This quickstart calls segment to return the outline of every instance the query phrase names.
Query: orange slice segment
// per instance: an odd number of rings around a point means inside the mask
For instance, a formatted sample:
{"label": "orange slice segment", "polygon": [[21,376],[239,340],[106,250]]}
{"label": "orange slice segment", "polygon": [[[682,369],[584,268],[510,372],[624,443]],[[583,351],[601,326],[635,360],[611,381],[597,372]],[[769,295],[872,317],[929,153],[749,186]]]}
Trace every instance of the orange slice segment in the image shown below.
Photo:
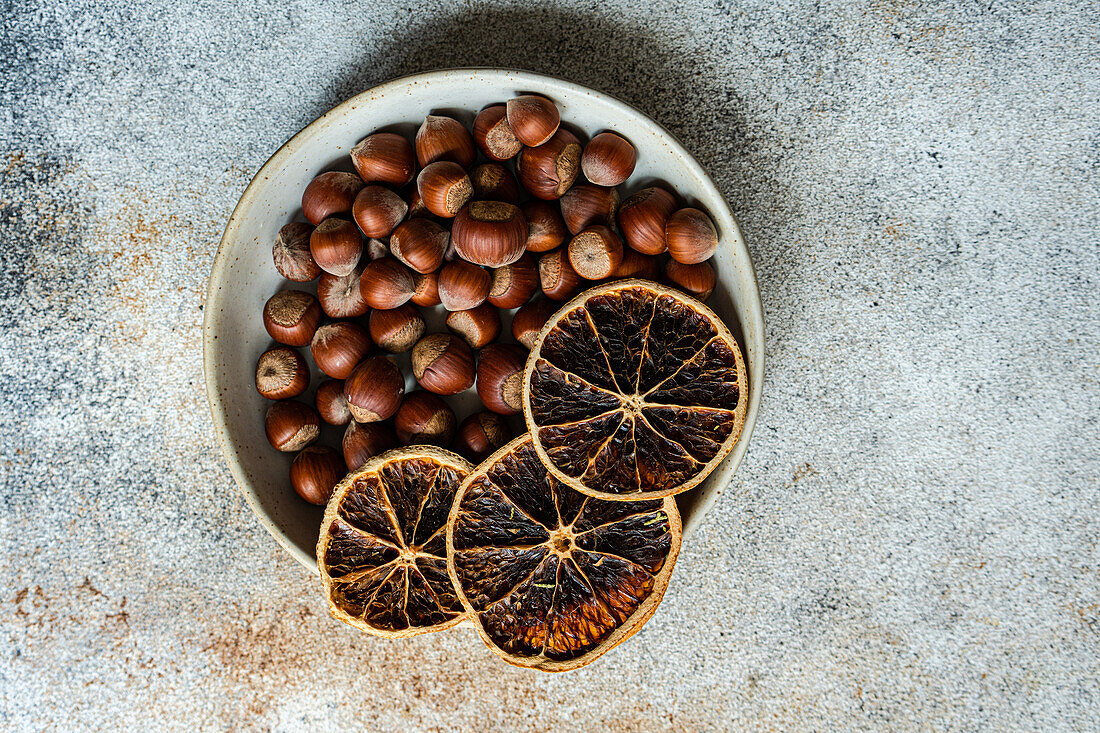
{"label": "orange slice segment", "polygon": [[565,671],[584,666],[636,633],[655,611],[665,591],[681,544],[681,523],[674,499],[668,498],[626,503],[606,501],[576,492],[547,473],[527,434],[506,445],[474,470],[460,487],[447,524],[448,569],[460,597],[488,647],[511,664],[548,671]]}
{"label": "orange slice segment", "polygon": [[447,571],[446,523],[456,491],[472,466],[465,460],[447,451],[428,446],[413,446],[382,453],[340,481],[326,508],[317,548],[318,563],[331,614],[339,620],[374,635],[396,638],[445,629],[461,621],[465,612]]}
{"label": "orange slice segment", "polygon": [[692,296],[647,281],[625,280],[592,288],[574,299],[550,319],[534,343],[524,374],[524,413],[536,451],[554,477],[584,494],[605,499],[628,500],[670,496],[695,487],[729,454],[741,433],[747,407],[747,374],[739,345],[717,315]]}

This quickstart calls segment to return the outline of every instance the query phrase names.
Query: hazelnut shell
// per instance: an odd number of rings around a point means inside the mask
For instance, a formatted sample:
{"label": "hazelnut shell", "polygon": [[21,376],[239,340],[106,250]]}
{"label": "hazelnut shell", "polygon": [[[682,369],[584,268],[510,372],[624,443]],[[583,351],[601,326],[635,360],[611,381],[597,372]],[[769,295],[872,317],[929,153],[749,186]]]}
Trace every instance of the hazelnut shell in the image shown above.
{"label": "hazelnut shell", "polygon": [[521,207],[528,224],[528,235],[525,245],[527,251],[537,253],[553,250],[565,242],[570,235],[558,208],[552,203],[538,199],[534,199],[524,203]]}
{"label": "hazelnut shell", "polygon": [[318,176],[309,183],[303,193],[301,204],[304,216],[311,224],[316,225],[331,216],[350,213],[356,196],[365,184],[360,177],[352,173],[337,171],[329,171]]}
{"label": "hazelnut shell", "polygon": [[265,351],[258,359],[255,380],[257,391],[266,398],[276,400],[293,398],[303,393],[308,387],[310,380],[310,372],[305,360],[297,350],[283,346]]}
{"label": "hazelnut shell", "polygon": [[415,155],[412,144],[403,136],[388,132],[380,132],[368,136],[354,146],[350,154],[353,164],[362,180],[369,183],[378,183],[399,188],[412,180],[415,170]]}
{"label": "hazelnut shell", "polygon": [[475,376],[474,357],[470,347],[458,337],[452,334],[438,333],[426,336],[414,346],[412,354],[412,369],[415,378],[422,388],[440,395],[454,395],[474,385]]}
{"label": "hazelnut shell", "polygon": [[453,222],[451,236],[457,255],[468,262],[491,267],[499,267],[516,261],[524,253],[528,231],[526,219],[518,207],[510,203],[495,201],[474,201],[461,209]]}
{"label": "hazelnut shell", "polygon": [[585,147],[581,160],[582,172],[589,181],[600,186],[617,186],[626,181],[634,171],[637,153],[632,144],[614,132],[603,132],[593,137]]}
{"label": "hazelnut shell", "polygon": [[337,275],[347,275],[354,270],[362,257],[363,247],[362,237],[359,229],[354,223],[338,218],[329,218],[319,223],[311,234],[310,243],[311,255],[322,270]]}
{"label": "hazelnut shell", "polygon": [[455,439],[455,450],[472,462],[478,463],[503,446],[511,439],[511,433],[506,422],[499,414],[485,411],[468,416],[459,426]]}
{"label": "hazelnut shell", "polygon": [[423,204],[432,214],[444,218],[453,218],[473,195],[472,182],[463,167],[451,161],[436,161],[423,168],[417,176],[417,186]]}
{"label": "hazelnut shell", "polygon": [[517,414],[523,410],[523,373],[527,357],[527,351],[519,346],[508,344],[493,344],[482,349],[479,355],[476,373],[476,386],[479,397],[486,408],[498,414],[507,415]]}
{"label": "hazelnut shell", "polygon": [[310,446],[301,451],[293,460],[290,471],[291,485],[301,498],[310,503],[322,506],[327,503],[335,486],[345,475],[346,469],[343,459],[335,450],[327,446]]}
{"label": "hazelnut shell", "polygon": [[443,306],[448,311],[466,310],[476,307],[486,300],[491,284],[492,277],[488,271],[467,261],[457,260],[446,264],[439,272],[438,285],[438,293]]}
{"label": "hazelnut shell", "polygon": [[362,361],[345,381],[344,394],[354,420],[365,423],[376,422],[387,419],[396,412],[404,395],[405,381],[397,365],[389,358],[382,356],[375,356]]}
{"label": "hazelnut shell", "polygon": [[537,147],[525,147],[520,153],[517,160],[517,176],[522,186],[536,198],[547,200],[558,199],[572,186],[579,172],[579,164],[581,149],[579,142],[573,134],[564,129],[559,129],[549,141]]}
{"label": "hazelnut shell", "polygon": [[361,326],[351,321],[339,321],[323,325],[316,331],[310,345],[311,354],[318,368],[328,377],[342,380],[347,378],[355,367],[368,353],[372,344],[369,333]]}
{"label": "hazelnut shell", "polygon": [[446,116],[428,115],[416,133],[415,148],[419,164],[423,167],[437,161],[449,161],[457,164],[463,168],[469,168],[475,162],[476,150],[472,136],[462,123],[455,119]]}
{"label": "hazelnut shell", "polygon": [[395,416],[394,424],[399,441],[404,444],[427,444],[442,447],[449,446],[454,435],[457,420],[453,410],[438,396],[430,392],[419,390],[407,394]]}
{"label": "hazelnut shell", "polygon": [[449,312],[445,320],[447,328],[462,338],[471,348],[476,349],[482,348],[496,339],[501,331],[501,320],[499,310],[487,301],[471,309]]}
{"label": "hazelnut shell", "polygon": [[315,394],[315,407],[322,420],[331,425],[347,425],[351,420],[351,413],[343,394],[344,380],[328,379],[321,383],[318,387]]}
{"label": "hazelnut shell", "polygon": [[545,144],[558,130],[560,122],[560,114],[555,104],[547,98],[536,95],[521,95],[506,102],[506,113],[508,124],[514,135],[523,145],[533,147]]}
{"label": "hazelnut shell", "polygon": [[517,310],[513,317],[512,324],[512,333],[515,340],[528,349],[532,348],[535,340],[547,322],[560,307],[560,303],[545,299],[539,299],[526,304]]}
{"label": "hazelnut shell", "polygon": [[657,255],[666,251],[665,234],[665,224],[676,208],[676,198],[665,189],[658,187],[650,187],[639,191],[623,201],[619,208],[618,216],[619,228],[627,245],[641,253],[649,255]]}
{"label": "hazelnut shell", "polygon": [[314,260],[310,251],[310,237],[314,226],[301,222],[291,222],[281,228],[273,244],[272,253],[276,269],[283,277],[295,282],[309,282],[321,275],[322,271]]}
{"label": "hazelnut shell", "polygon": [[265,434],[271,446],[282,452],[296,452],[317,440],[320,435],[320,416],[311,406],[296,400],[277,401],[270,405],[265,416]]}
{"label": "hazelnut shell", "polygon": [[506,105],[498,104],[486,108],[479,113],[475,119],[473,127],[473,137],[476,144],[483,154],[492,161],[504,161],[512,158],[522,149],[522,144],[516,137],[507,122]]}
{"label": "hazelnut shell", "polygon": [[710,218],[702,211],[692,208],[683,208],[672,214],[668,219],[665,226],[665,239],[670,257],[683,264],[696,264],[708,260],[716,252],[718,241],[716,229]]}
{"label": "hazelnut shell", "polygon": [[317,285],[317,297],[324,314],[331,318],[350,318],[364,316],[369,310],[369,306],[363,298],[360,286],[362,267],[358,267],[346,276],[338,276],[322,272]]}
{"label": "hazelnut shell", "polygon": [[539,277],[537,264],[529,253],[525,252],[514,263],[494,269],[492,273],[492,281],[487,299],[490,304],[502,309],[518,308],[528,301],[539,288]]}
{"label": "hazelnut shell", "polygon": [[405,218],[409,207],[399,194],[379,185],[368,185],[359,192],[353,205],[353,217],[364,235],[370,238],[381,238],[390,236],[395,227]]}
{"label": "hazelnut shell", "polygon": [[371,337],[378,346],[391,353],[400,353],[409,351],[424,334],[426,327],[424,319],[416,307],[410,304],[406,304],[394,309],[372,311],[369,318],[369,328]]}
{"label": "hazelnut shell", "polygon": [[263,322],[266,330],[275,341],[292,346],[305,346],[309,344],[322,318],[322,311],[319,303],[315,297],[307,292],[296,290],[283,290],[272,296],[266,303],[263,310]]}
{"label": "hazelnut shell", "polygon": [[342,451],[345,462],[349,471],[355,471],[373,457],[398,446],[397,439],[391,426],[387,423],[360,423],[353,420],[348,424],[342,439]]}
{"label": "hazelnut shell", "polygon": [[383,310],[396,308],[408,302],[415,290],[415,273],[407,267],[393,258],[386,257],[366,263],[360,279],[360,288],[363,299],[370,307]]}

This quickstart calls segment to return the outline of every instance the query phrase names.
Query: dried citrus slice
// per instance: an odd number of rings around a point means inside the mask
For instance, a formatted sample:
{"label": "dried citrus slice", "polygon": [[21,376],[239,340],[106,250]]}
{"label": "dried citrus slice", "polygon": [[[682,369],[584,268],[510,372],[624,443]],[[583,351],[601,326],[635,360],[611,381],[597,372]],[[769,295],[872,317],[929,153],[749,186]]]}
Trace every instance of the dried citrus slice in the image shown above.
{"label": "dried citrus slice", "polygon": [[746,372],[739,345],[717,315],[697,300],[681,292],[646,281],[624,280],[590,289],[573,299],[548,321],[533,346],[524,374],[524,410],[537,452],[555,477],[589,496],[625,500],[669,496],[694,487],[708,475],[732,449],[743,427],[747,403]]}
{"label": "dried citrus slice", "polygon": [[392,450],[375,457],[343,479],[336,487],[326,509],[317,546],[318,563],[331,613],[337,619],[377,636],[396,638],[445,629],[457,624],[465,614],[447,571],[445,526],[457,489],[472,467],[465,459],[444,450],[428,446],[413,446]]}
{"label": "dried citrus slice", "polygon": [[681,544],[681,524],[674,498],[632,502],[605,501],[576,492],[547,473],[527,434],[503,447],[475,469],[459,488],[447,527],[448,570],[463,602],[488,646],[508,662],[545,671],[564,671],[584,666],[634,634],[652,616],[665,591]]}

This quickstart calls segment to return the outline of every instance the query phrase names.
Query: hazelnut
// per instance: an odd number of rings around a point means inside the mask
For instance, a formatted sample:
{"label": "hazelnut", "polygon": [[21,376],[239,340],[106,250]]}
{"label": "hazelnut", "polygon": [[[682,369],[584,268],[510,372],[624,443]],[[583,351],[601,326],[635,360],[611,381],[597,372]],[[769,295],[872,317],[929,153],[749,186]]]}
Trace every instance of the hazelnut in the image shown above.
{"label": "hazelnut", "polygon": [[270,444],[279,451],[288,452],[296,452],[317,440],[320,435],[320,418],[315,410],[307,404],[294,400],[286,400],[272,403],[265,416],[265,433]]}
{"label": "hazelnut", "polygon": [[448,241],[448,245],[444,255],[444,262],[451,262],[460,259],[454,247],[453,236]]}
{"label": "hazelnut", "polygon": [[342,451],[348,470],[353,471],[359,468],[375,456],[397,447],[398,443],[392,428],[387,423],[360,423],[353,420],[349,423],[342,440]]}
{"label": "hazelnut", "polygon": [[514,339],[528,349],[531,349],[541,330],[561,305],[551,300],[539,299],[526,304],[517,310],[512,321],[512,332]]}
{"label": "hazelnut", "polygon": [[324,325],[317,329],[310,346],[313,359],[319,369],[326,375],[334,379],[346,379],[355,367],[369,352],[371,345],[370,335],[362,326],[350,321],[338,321]]}
{"label": "hazelnut", "polygon": [[263,310],[263,323],[270,336],[277,342],[292,346],[305,346],[309,344],[322,318],[322,313],[320,305],[314,296],[306,292],[295,290],[283,290],[272,296],[266,303]]}
{"label": "hazelnut", "polygon": [[491,412],[480,412],[469,416],[459,426],[455,440],[455,450],[472,462],[478,463],[503,446],[511,439],[511,433],[503,417]]}
{"label": "hazelnut", "polygon": [[365,184],[358,176],[352,173],[336,171],[330,171],[317,176],[307,185],[302,197],[302,208],[304,216],[311,224],[317,225],[330,216],[350,213],[356,196]]}
{"label": "hazelnut", "polygon": [[526,219],[518,207],[509,203],[497,201],[475,201],[460,209],[452,226],[452,241],[459,257],[473,263],[494,267],[499,267],[516,261],[524,251],[528,231]]}
{"label": "hazelnut", "polygon": [[560,122],[560,114],[555,104],[550,100],[538,95],[523,95],[509,100],[506,104],[506,114],[508,125],[517,139],[525,146],[535,147],[545,144],[558,130]]}
{"label": "hazelnut", "polygon": [[360,362],[345,381],[344,388],[344,395],[354,420],[365,423],[376,422],[387,419],[396,412],[402,400],[405,388],[405,381],[398,367],[389,357],[375,356]]}
{"label": "hazelnut", "polygon": [[539,270],[541,289],[545,295],[553,300],[562,301],[567,300],[579,290],[582,283],[582,278],[571,266],[568,256],[567,248],[561,248],[544,254],[539,259]]}
{"label": "hazelnut", "polygon": [[424,205],[431,213],[444,218],[453,218],[473,194],[472,182],[463,168],[452,161],[437,161],[424,167],[417,176],[417,186]]}
{"label": "hazelnut", "polygon": [[718,243],[717,233],[712,221],[704,212],[693,208],[684,208],[677,211],[668,218],[665,227],[665,237],[669,255],[678,262],[685,264],[695,264],[705,261],[715,254]]}
{"label": "hazelnut", "polygon": [[389,245],[382,239],[372,238],[368,240],[365,250],[369,261],[377,260],[390,255]]}
{"label": "hazelnut", "polygon": [[384,187],[377,185],[368,185],[359,192],[353,205],[353,216],[363,234],[371,238],[388,237],[394,229],[404,218],[408,210],[408,206],[400,195]]}
{"label": "hazelnut", "polygon": [[419,389],[406,396],[395,416],[395,427],[398,439],[405,445],[418,444],[427,444],[446,447],[450,444],[455,431],[456,417],[452,409],[437,395]]}
{"label": "hazelnut", "polygon": [[433,272],[440,267],[451,235],[441,226],[433,220],[425,218],[412,218],[401,223],[393,230],[389,245],[393,256],[406,265],[419,273]]}
{"label": "hazelnut", "polygon": [[623,259],[611,275],[616,278],[636,278],[650,280],[656,280],[659,272],[659,266],[657,257],[640,253],[629,247],[623,249]]}
{"label": "hazelnut", "polygon": [[330,218],[323,221],[316,227],[311,235],[310,248],[313,258],[321,269],[335,275],[346,275],[353,271],[361,259],[363,248],[362,237],[357,226],[351,222],[336,218]]}
{"label": "hazelnut", "polygon": [[415,170],[415,157],[412,144],[404,137],[394,133],[380,132],[368,136],[355,145],[350,153],[353,164],[362,180],[369,183],[380,183],[396,187],[404,186],[412,180]]}
{"label": "hazelnut", "polygon": [[657,255],[665,251],[665,225],[668,219],[675,210],[676,202],[674,196],[663,188],[651,187],[639,191],[626,199],[620,206],[618,216],[619,227],[627,245],[639,252],[649,255]]}
{"label": "hazelnut", "polygon": [[623,259],[623,244],[617,235],[605,226],[591,226],[575,236],[571,241],[567,249],[569,262],[580,276],[590,280],[596,280],[611,276]]}
{"label": "hazelnut", "polygon": [[455,119],[443,116],[428,115],[416,133],[415,146],[418,162],[423,168],[436,161],[449,161],[457,164],[463,168],[469,168],[475,162],[476,150],[473,139],[463,124]]}
{"label": "hazelnut", "polygon": [[306,390],[310,381],[310,372],[305,360],[297,350],[282,346],[268,350],[261,355],[257,363],[255,381],[257,391],[266,399],[279,400],[296,397]]}
{"label": "hazelnut", "polygon": [[315,394],[315,404],[317,412],[326,423],[334,425],[345,425],[351,421],[351,414],[343,393],[344,384],[343,380],[327,379],[319,385]]}
{"label": "hazelnut", "polygon": [[507,122],[506,107],[503,103],[484,108],[475,119],[473,127],[473,138],[477,146],[488,159],[496,161],[504,161],[512,158],[522,149],[522,143],[518,140]]}
{"label": "hazelnut", "polygon": [[475,375],[473,353],[468,345],[458,337],[451,334],[437,333],[424,337],[414,346],[412,354],[412,368],[414,376],[421,387],[436,394],[447,395],[457,394],[473,386]]}
{"label": "hazelnut", "polygon": [[562,216],[570,232],[574,235],[593,225],[609,226],[614,222],[615,214],[620,202],[618,191],[614,188],[610,188],[589,184],[578,184],[569,189],[561,198],[560,205]]}
{"label": "hazelnut", "polygon": [[525,252],[516,261],[493,270],[490,289],[487,301],[498,308],[505,309],[516,308],[526,303],[539,288],[539,280],[538,269],[534,259],[529,253]]}
{"label": "hazelnut", "polygon": [[708,261],[692,264],[684,264],[674,260],[670,260],[665,264],[664,277],[665,282],[693,296],[701,301],[707,300],[715,288],[716,282],[716,275],[712,266]]}
{"label": "hazelnut", "polygon": [[462,260],[447,263],[439,272],[438,285],[438,293],[444,308],[449,311],[465,310],[475,307],[485,301],[491,285],[491,275],[481,267]]}
{"label": "hazelnut", "polygon": [[331,318],[348,318],[364,316],[368,311],[369,307],[362,297],[360,286],[362,267],[358,266],[352,272],[344,276],[339,276],[322,272],[317,285],[317,297],[325,314]]}
{"label": "hazelnut", "polygon": [[514,175],[503,166],[497,163],[485,163],[475,167],[469,174],[474,191],[473,198],[478,200],[489,201],[502,201],[514,204],[519,204],[519,187]]}
{"label": "hazelnut", "polygon": [[636,164],[636,150],[629,142],[614,132],[604,132],[593,137],[585,147],[581,160],[581,168],[586,178],[594,184],[611,187],[619,185],[626,181],[633,172]]}
{"label": "hazelnut", "polygon": [[558,199],[572,186],[578,174],[581,149],[579,142],[575,136],[567,130],[559,129],[549,141],[539,147],[525,147],[519,154],[517,161],[517,174],[519,181],[527,191],[539,199],[548,200]]}
{"label": "hazelnut", "polygon": [[313,230],[311,225],[300,222],[292,222],[281,228],[274,242],[272,252],[275,266],[280,275],[293,282],[307,282],[315,279],[323,272],[314,260],[310,251],[310,236]]}
{"label": "hazelnut", "polygon": [[446,318],[446,326],[453,332],[460,336],[472,348],[476,349],[486,346],[499,336],[501,329],[501,322],[499,310],[490,303],[486,302],[472,309],[449,312]]}
{"label": "hazelnut", "polygon": [[418,310],[409,303],[394,309],[386,310],[372,310],[369,319],[369,328],[371,337],[381,348],[392,353],[399,353],[409,351],[423,335],[426,329],[425,321]]}
{"label": "hazelnut", "polygon": [[485,407],[494,412],[505,415],[517,414],[523,410],[523,374],[528,352],[519,346],[508,344],[493,344],[484,348],[479,355],[476,373],[476,386],[478,395]]}
{"label": "hazelnut", "polygon": [[333,449],[327,446],[310,446],[301,451],[293,460],[290,471],[291,485],[301,498],[310,503],[322,506],[327,503],[336,485],[346,475],[346,467],[340,455]]}
{"label": "hazelnut", "polygon": [[361,294],[364,300],[370,307],[383,310],[395,308],[408,302],[414,291],[414,272],[395,259],[387,257],[366,263],[360,281]]}
{"label": "hazelnut", "polygon": [[569,233],[562,217],[557,207],[545,201],[535,199],[522,204],[521,209],[528,223],[528,235],[525,245],[527,251],[536,253],[549,251],[558,247],[565,241]]}
{"label": "hazelnut", "polygon": [[402,197],[406,203],[409,217],[426,217],[431,216],[431,213],[424,204],[414,179],[414,182],[403,190]]}
{"label": "hazelnut", "polygon": [[437,305],[441,303],[438,292],[438,272],[417,274],[415,278],[414,288],[414,292],[411,298],[412,303],[419,306],[426,307]]}

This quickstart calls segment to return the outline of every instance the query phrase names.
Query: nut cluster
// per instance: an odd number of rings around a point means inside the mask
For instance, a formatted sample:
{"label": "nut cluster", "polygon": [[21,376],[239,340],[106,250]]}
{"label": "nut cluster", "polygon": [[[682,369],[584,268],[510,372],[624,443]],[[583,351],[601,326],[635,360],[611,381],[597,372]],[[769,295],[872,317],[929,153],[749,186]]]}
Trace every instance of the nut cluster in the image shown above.
{"label": "nut cluster", "polygon": [[[347,166],[317,175],[302,192],[302,219],[281,227],[271,249],[276,270],[291,283],[265,303],[262,322],[276,344],[260,357],[256,372],[257,391],[274,402],[264,418],[267,437],[276,450],[298,453],[291,470],[291,485],[307,501],[324,504],[337,480],[373,456],[399,445],[426,443],[452,448],[477,463],[513,437],[506,417],[522,412],[521,382],[527,352],[560,304],[596,282],[621,278],[658,279],[704,300],[717,285],[710,260],[719,242],[716,227],[704,211],[684,206],[664,185],[621,191],[638,164],[635,146],[614,131],[602,131],[586,142],[563,124],[557,106],[548,98],[529,94],[486,107],[473,118],[472,129],[450,115],[427,115],[411,140],[393,132],[374,132],[352,148]],[[444,398],[474,388],[486,410],[459,420]],[[430,333],[422,309],[442,305],[447,332]],[[301,400],[311,385],[305,346],[324,379],[310,404]],[[321,445],[323,425],[346,426],[339,450]],[[405,393],[408,371],[419,388]],[[316,295],[305,289],[316,280]]]}

